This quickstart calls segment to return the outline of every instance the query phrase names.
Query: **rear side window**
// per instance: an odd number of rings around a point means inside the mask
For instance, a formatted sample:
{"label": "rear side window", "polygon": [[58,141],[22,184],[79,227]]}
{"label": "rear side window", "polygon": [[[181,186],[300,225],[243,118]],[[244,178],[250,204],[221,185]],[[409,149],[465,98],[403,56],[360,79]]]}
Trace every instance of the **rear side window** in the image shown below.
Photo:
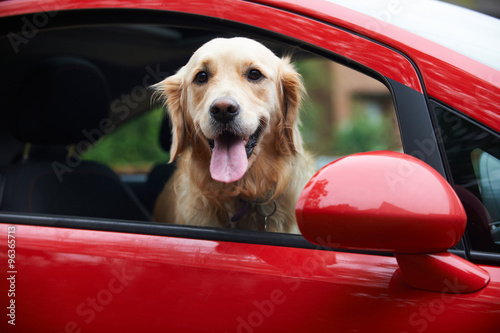
{"label": "rear side window", "polygon": [[468,219],[467,230],[467,235],[471,248],[478,251],[500,252],[500,138],[498,134],[478,125],[443,106],[435,105],[434,109],[436,114],[440,131],[440,135],[445,151],[455,188],[466,210]]}

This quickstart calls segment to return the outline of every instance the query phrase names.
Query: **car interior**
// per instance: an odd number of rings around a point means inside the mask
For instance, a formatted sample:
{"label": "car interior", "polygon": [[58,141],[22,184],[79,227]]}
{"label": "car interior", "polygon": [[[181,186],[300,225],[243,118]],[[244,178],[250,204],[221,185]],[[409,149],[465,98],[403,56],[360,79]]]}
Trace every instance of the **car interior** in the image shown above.
{"label": "car interior", "polygon": [[500,186],[499,170],[500,140],[496,135],[441,105],[435,104],[435,111],[444,139],[444,147],[450,167],[455,189],[461,200],[468,217],[467,232],[468,241],[475,250],[499,252],[500,248],[499,208]]}

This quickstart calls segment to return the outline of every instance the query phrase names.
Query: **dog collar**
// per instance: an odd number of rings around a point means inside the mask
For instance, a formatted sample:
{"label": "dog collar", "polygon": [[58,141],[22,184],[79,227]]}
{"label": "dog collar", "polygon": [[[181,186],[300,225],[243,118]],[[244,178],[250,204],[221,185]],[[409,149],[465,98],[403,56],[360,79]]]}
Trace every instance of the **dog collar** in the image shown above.
{"label": "dog collar", "polygon": [[[235,213],[231,219],[230,218],[231,223],[236,223],[242,219],[243,217],[247,215],[250,209],[250,203],[247,201],[240,199],[243,203],[243,206]],[[257,213],[261,216],[264,217],[265,225],[265,231],[268,231],[268,218],[274,215],[277,209],[277,205],[275,200],[273,200],[274,207],[272,212],[268,214],[263,213],[259,207],[265,206],[264,205],[266,204],[258,203],[256,201],[255,205]]]}
{"label": "dog collar", "polygon": [[243,205],[233,216],[230,221],[233,223],[236,223],[248,214],[249,208],[249,203],[248,201],[240,200],[243,201]]}

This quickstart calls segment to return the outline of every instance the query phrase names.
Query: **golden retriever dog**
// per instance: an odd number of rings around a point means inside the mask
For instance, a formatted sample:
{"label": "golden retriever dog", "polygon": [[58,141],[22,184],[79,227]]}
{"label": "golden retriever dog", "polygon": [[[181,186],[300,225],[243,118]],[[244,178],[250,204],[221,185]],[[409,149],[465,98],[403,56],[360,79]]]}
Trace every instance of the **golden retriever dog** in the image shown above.
{"label": "golden retriever dog", "polygon": [[177,169],[157,199],[153,217],[159,222],[277,232],[297,233],[295,206],[300,193],[313,173],[312,159],[303,149],[301,136],[298,129],[298,113],[304,91],[301,77],[294,69],[287,57],[281,59],[263,45],[251,39],[237,37],[229,39],[219,38],[207,42],[194,53],[186,65],[175,74],[153,86],[164,99],[172,125],[172,144],[170,154],[170,162],[177,160]]}

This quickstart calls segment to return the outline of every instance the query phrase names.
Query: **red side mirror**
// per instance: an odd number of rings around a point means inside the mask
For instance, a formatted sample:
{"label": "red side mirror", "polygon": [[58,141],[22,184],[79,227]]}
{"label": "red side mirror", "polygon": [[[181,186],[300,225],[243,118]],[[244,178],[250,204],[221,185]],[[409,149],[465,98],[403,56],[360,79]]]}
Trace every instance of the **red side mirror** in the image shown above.
{"label": "red side mirror", "polygon": [[[466,227],[467,217],[460,201],[453,189],[443,177],[427,164],[406,154],[387,151],[356,154],[339,159],[320,170],[308,183],[301,194],[296,207],[296,215],[299,227],[304,237],[312,243],[335,248],[385,251],[395,253],[406,282],[418,288],[441,291],[445,272],[415,277],[414,268],[426,270],[422,265],[431,270],[432,265],[442,266],[445,261],[446,265],[457,266],[456,260],[464,260],[456,256],[446,253],[445,260],[430,260],[426,254],[436,254],[443,253],[458,243]],[[483,287],[489,280],[489,275],[478,267],[479,280],[472,283],[469,291]]]}

